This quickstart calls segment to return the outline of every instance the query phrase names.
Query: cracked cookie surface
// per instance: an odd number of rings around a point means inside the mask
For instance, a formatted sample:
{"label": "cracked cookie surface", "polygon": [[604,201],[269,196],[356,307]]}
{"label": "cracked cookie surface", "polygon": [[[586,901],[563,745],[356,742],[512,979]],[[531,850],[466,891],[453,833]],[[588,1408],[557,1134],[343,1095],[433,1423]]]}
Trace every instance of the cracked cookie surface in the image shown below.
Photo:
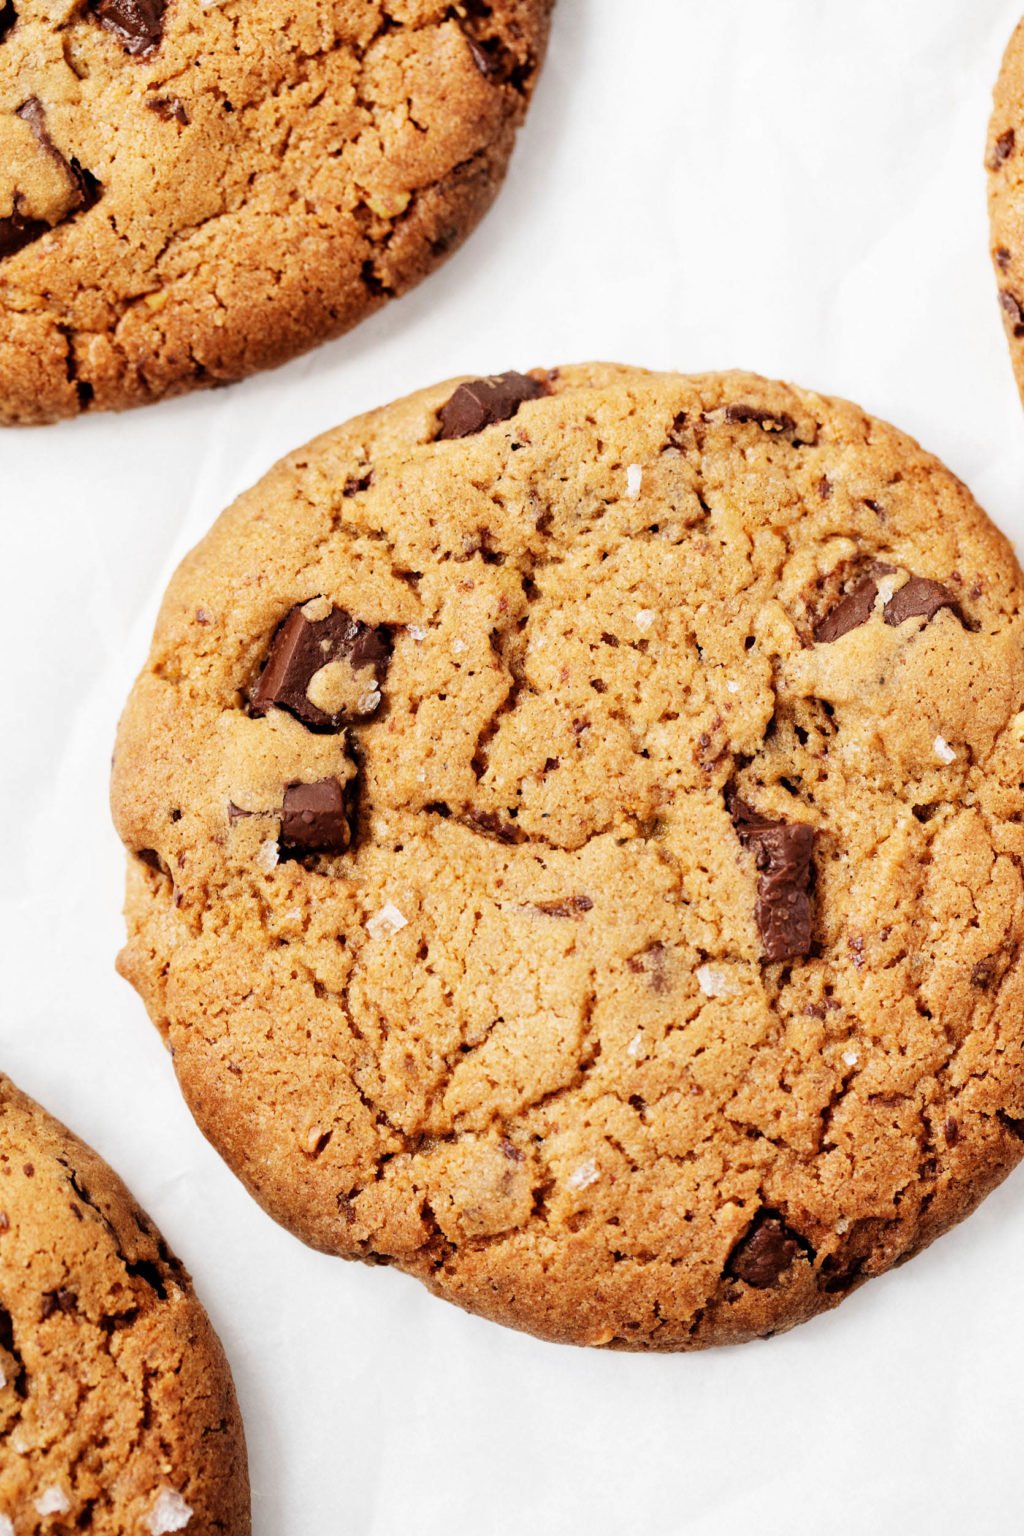
{"label": "cracked cookie surface", "polygon": [[1008,45],[994,93],[994,105],[989,130],[986,158],[991,236],[991,254],[997,280],[1000,306],[1018,388],[1024,400],[1024,19],[1016,29]]}
{"label": "cracked cookie surface", "polygon": [[89,1529],[98,1536],[159,1536],[179,1530],[193,1536],[247,1536],[250,1526],[244,1435],[227,1362],[185,1271],[122,1184],[98,1156],[0,1075],[0,1531],[6,1536]]}
{"label": "cracked cookie surface", "polygon": [[0,5],[0,423],[45,422],[93,408],[120,408],[242,378],[341,333],[434,268],[479,221],[499,187],[544,53],[552,0],[307,0],[264,7],[238,0],[8,0]]}
{"label": "cracked cookie surface", "polygon": [[130,853],[123,967],[173,1050],[176,1072],[199,1124],[268,1211],[312,1244],[348,1257],[396,1264],[462,1306],[556,1340],[640,1348],[687,1348],[763,1335],[809,1317],[920,1248],[970,1210],[1024,1152],[1024,884],[1024,585],[1011,549],[957,480],[912,441],[851,405],[740,373],[690,378],[598,365],[439,386],[348,424],[289,457],[223,516],[175,576],[119,732],[112,785],[115,819]]}

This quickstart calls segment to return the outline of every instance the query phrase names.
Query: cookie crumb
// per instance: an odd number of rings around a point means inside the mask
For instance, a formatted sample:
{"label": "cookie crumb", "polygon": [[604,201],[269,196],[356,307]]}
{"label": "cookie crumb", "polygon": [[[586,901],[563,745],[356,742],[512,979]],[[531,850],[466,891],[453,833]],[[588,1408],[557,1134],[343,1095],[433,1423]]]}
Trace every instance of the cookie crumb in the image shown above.
{"label": "cookie crumb", "polygon": [[570,1189],[577,1190],[585,1189],[600,1178],[600,1173],[595,1159],[589,1159],[577,1167],[567,1179],[567,1184]]}
{"label": "cookie crumb", "polygon": [[152,1536],[165,1536],[185,1529],[191,1520],[193,1511],[179,1493],[169,1488],[160,1492],[146,1522],[147,1528]]}
{"label": "cookie crumb", "polygon": [[626,494],[629,499],[636,500],[639,496],[641,490],[643,475],[643,467],[636,463],[628,465],[626,473]]}
{"label": "cookie crumb", "polygon": [[368,920],[365,926],[371,938],[375,939],[391,936],[407,926],[408,920],[393,903],[388,902],[375,916]]}
{"label": "cookie crumb", "polygon": [[957,753],[941,735],[937,735],[933,744],[933,751],[938,759],[947,765],[952,764],[957,758]]}

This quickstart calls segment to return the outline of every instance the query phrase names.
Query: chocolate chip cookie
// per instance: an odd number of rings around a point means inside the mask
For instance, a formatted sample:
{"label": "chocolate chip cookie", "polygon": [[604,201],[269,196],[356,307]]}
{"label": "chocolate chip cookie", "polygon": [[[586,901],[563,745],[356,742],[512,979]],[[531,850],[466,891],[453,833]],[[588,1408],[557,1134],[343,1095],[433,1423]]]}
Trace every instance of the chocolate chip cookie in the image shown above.
{"label": "chocolate chip cookie", "polygon": [[1024,1153],[1024,581],[1009,547],[956,479],[912,441],[851,405],[740,373],[691,378],[592,365],[439,386],[338,429],[288,458],[224,515],[175,576],[117,741],[112,804],[130,856],[124,970],[164,1035],[195,1118],[266,1209],[313,1245],[352,1258],[397,1265],[462,1306],[559,1341],[674,1350],[768,1334],[813,1315],[916,1251],[968,1212]]}
{"label": "chocolate chip cookie", "polygon": [[93,408],[119,408],[242,378],[341,333],[433,269],[475,225],[497,193],[545,51],[551,0],[366,0],[362,3],[248,5],[232,0],[0,0],[0,423],[46,422]]}
{"label": "chocolate chip cookie", "polygon": [[994,108],[989,130],[986,164],[988,172],[991,251],[999,289],[999,300],[1017,382],[1024,398],[1024,20],[1020,22],[1008,46],[994,94]]}
{"label": "chocolate chip cookie", "polygon": [[246,1536],[251,1528],[244,1437],[227,1362],[185,1271],[116,1176],[99,1157],[0,1075],[0,1536],[89,1530],[99,1536],[163,1536],[174,1531],[196,1536]]}

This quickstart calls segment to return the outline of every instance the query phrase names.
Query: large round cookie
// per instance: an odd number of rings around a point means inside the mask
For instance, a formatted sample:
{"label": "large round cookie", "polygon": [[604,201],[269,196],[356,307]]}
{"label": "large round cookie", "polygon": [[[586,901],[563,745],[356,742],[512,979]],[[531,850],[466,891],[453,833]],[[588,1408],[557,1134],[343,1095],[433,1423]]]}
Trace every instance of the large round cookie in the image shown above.
{"label": "large round cookie", "polygon": [[191,388],[236,380],[344,331],[437,265],[481,218],[500,184],[545,47],[551,0],[285,0],[269,6],[238,0],[0,0],[0,422],[43,422],[91,408],[127,407]]}
{"label": "large round cookie", "polygon": [[1024,19],[1016,29],[1007,48],[994,94],[994,108],[990,124],[986,163],[988,171],[991,251],[999,289],[999,300],[1018,386],[1024,398]]}
{"label": "large round cookie", "polygon": [[155,1536],[181,1531],[190,1536],[248,1536],[250,1521],[244,1436],[227,1362],[185,1272],[120,1181],[97,1155],[0,1076],[0,1534],[29,1536],[87,1530],[97,1536]]}
{"label": "large round cookie", "polygon": [[906,437],[849,405],[742,374],[689,378],[595,365],[435,388],[353,422],[288,458],[228,512],[175,576],[119,735],[112,798],[129,859],[127,974],[173,1049],[176,1071],[199,1123],[269,1212],[319,1248],[403,1268],[462,1306],[558,1340],[669,1350],[767,1334],[821,1311],[961,1218],[1022,1157],[1024,1125],[1024,799],[1024,583],[1009,547],[953,476]]}

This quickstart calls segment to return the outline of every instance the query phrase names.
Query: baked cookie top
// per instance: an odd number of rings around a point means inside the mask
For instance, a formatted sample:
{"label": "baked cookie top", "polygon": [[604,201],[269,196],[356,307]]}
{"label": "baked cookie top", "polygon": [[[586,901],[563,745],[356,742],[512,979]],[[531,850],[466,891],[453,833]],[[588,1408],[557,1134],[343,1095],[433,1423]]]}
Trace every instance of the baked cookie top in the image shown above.
{"label": "baked cookie top", "polygon": [[998,283],[1000,304],[1018,387],[1024,397],[1024,153],[1024,19],[1016,29],[1007,48],[995,90],[986,157],[988,176],[992,258]]}
{"label": "baked cookie top", "polygon": [[185,1271],[120,1181],[98,1156],[0,1075],[0,1534],[22,1536],[87,1529],[99,1536],[159,1536],[178,1531],[193,1536],[247,1536],[250,1526],[244,1435],[227,1362]]}
{"label": "baked cookie top", "polygon": [[1022,577],[1008,545],[953,476],[905,436],[847,404],[740,373],[691,378],[599,365],[440,386],[350,423],[286,459],[221,518],[175,576],[116,745],[112,805],[129,858],[127,974],[173,1049],[176,1071],[198,1122],[267,1209],[315,1246],[400,1266],[461,1305],[557,1340],[676,1349],[769,1333],[826,1308],[960,1218],[1021,1157],[1024,1114],[1024,901]]}
{"label": "baked cookie top", "polygon": [[43,422],[91,408],[118,408],[244,377],[344,331],[437,265],[476,224],[497,191],[545,49],[551,0],[281,0],[273,6],[224,0],[0,0],[0,423]]}

